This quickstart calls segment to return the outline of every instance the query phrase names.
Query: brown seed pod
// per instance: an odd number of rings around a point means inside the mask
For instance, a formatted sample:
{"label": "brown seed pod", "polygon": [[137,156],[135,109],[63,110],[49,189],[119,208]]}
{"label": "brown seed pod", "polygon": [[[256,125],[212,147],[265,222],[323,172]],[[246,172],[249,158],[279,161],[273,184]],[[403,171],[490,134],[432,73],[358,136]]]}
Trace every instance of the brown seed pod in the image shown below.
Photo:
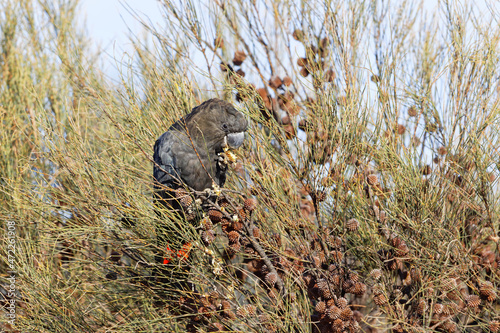
{"label": "brown seed pod", "polygon": [[243,51],[236,51],[235,53],[232,61],[235,66],[240,66],[246,58],[247,56],[245,52]]}
{"label": "brown seed pod", "polygon": [[238,69],[236,72],[237,75],[241,77],[245,77],[246,73],[241,69]]}
{"label": "brown seed pod", "polygon": [[231,227],[231,228],[235,230],[233,231],[238,231],[242,230],[244,226],[242,222],[238,220],[239,221],[236,221],[232,222]]}
{"label": "brown seed pod", "polygon": [[325,313],[326,307],[326,305],[324,301],[321,301],[316,304],[315,309],[318,313],[322,314]]}
{"label": "brown seed pod", "polygon": [[280,88],[281,87],[283,83],[282,79],[278,76],[273,76],[269,81],[268,83],[271,88],[276,89]]}
{"label": "brown seed pod", "polygon": [[257,206],[257,200],[253,198],[248,198],[246,199],[245,200],[243,206],[244,209],[249,212],[254,211]]}
{"label": "brown seed pod", "polygon": [[208,299],[208,297],[204,296],[203,295],[200,299],[201,304],[205,307],[208,308],[212,306]]}
{"label": "brown seed pod", "polygon": [[479,296],[475,295],[469,295],[465,297],[465,301],[468,308],[474,308],[478,307],[481,302],[481,300]]}
{"label": "brown seed pod", "polygon": [[449,303],[445,305],[443,309],[443,314],[448,316],[457,314],[459,310],[459,308],[458,304],[454,303]]}
{"label": "brown seed pod", "polygon": [[372,75],[370,79],[372,82],[376,83],[380,82],[380,77],[377,75]]}
{"label": "brown seed pod", "polygon": [[264,105],[267,109],[271,109],[271,100],[269,95],[266,89],[264,88],[260,88],[256,89],[257,94],[261,97],[264,103]]}
{"label": "brown seed pod", "polygon": [[371,186],[375,186],[379,184],[379,183],[377,175],[373,174],[369,174],[366,179],[367,183]]}
{"label": "brown seed pod", "polygon": [[482,294],[490,290],[493,290],[494,288],[492,282],[488,281],[483,281],[479,283],[480,287],[480,294]]}
{"label": "brown seed pod", "polygon": [[329,289],[328,282],[326,279],[319,279],[317,282],[317,286],[320,291],[327,290]]}
{"label": "brown seed pod", "polygon": [[373,298],[375,304],[379,306],[381,306],[387,303],[387,299],[384,294],[376,294]]}
{"label": "brown seed pod", "polygon": [[387,264],[389,269],[392,270],[397,270],[401,268],[402,266],[402,262],[400,260],[396,259],[391,259]]}
{"label": "brown seed pod", "polygon": [[340,249],[342,245],[342,240],[341,238],[337,236],[329,235],[326,240],[327,244],[331,247],[335,249]]}
{"label": "brown seed pod", "polygon": [[457,287],[457,283],[455,279],[453,278],[448,278],[443,281],[442,286],[445,291],[449,291],[453,290]]}
{"label": "brown seed pod", "polygon": [[335,332],[339,332],[339,333],[343,331],[345,327],[345,325],[343,321],[339,318],[340,319],[335,319],[332,324],[332,331]]}
{"label": "brown seed pod", "polygon": [[223,196],[219,196],[218,200],[217,198],[217,204],[218,202],[219,206],[224,207],[228,207],[230,203],[229,202],[227,198]]}
{"label": "brown seed pod", "polygon": [[215,234],[213,230],[205,230],[207,231],[203,231],[201,235],[203,241],[206,246],[210,245],[215,239]]}
{"label": "brown seed pod", "polygon": [[432,171],[431,166],[429,165],[424,166],[421,170],[423,175],[426,176],[430,175]]}
{"label": "brown seed pod", "polygon": [[208,212],[208,215],[212,223],[216,223],[220,222],[223,216],[222,212],[219,211],[214,209],[210,209]]}
{"label": "brown seed pod", "polygon": [[233,70],[232,66],[229,65],[223,62],[222,61],[220,65],[220,69],[222,72],[226,72],[228,71],[232,72]]}
{"label": "brown seed pod", "polygon": [[188,210],[188,212],[186,212],[185,217],[187,221],[192,221],[196,219],[197,217],[196,211],[192,210],[194,211]]}
{"label": "brown seed pod", "polygon": [[177,191],[176,189],[176,196],[179,202],[183,208],[186,208],[190,206],[193,202],[193,198],[188,194],[184,191],[186,194],[183,195],[178,192],[179,188]]}
{"label": "brown seed pod", "polygon": [[496,292],[493,290],[489,290],[489,291],[485,293],[485,297],[488,302],[494,302],[496,300],[497,296]]}
{"label": "brown seed pod", "polygon": [[288,86],[292,85],[293,82],[291,78],[287,76],[286,75],[283,79],[283,84],[288,87]]}
{"label": "brown seed pod", "polygon": [[434,133],[438,129],[438,125],[434,123],[429,123],[425,125],[425,130],[430,133]]}
{"label": "brown seed pod", "polygon": [[224,48],[224,39],[220,36],[219,36],[214,39],[214,46],[216,49],[221,48],[221,49]]}
{"label": "brown seed pod", "polygon": [[231,310],[231,303],[229,303],[229,302],[225,300],[221,302],[222,309],[225,310]]}
{"label": "brown seed pod", "polygon": [[283,125],[287,125],[291,124],[291,120],[289,115],[288,114],[286,115],[281,118],[281,122]]}
{"label": "brown seed pod", "polygon": [[489,323],[489,330],[493,333],[499,332],[500,330],[500,321],[496,320],[494,320]]}
{"label": "brown seed pod", "polygon": [[250,272],[255,273],[259,272],[261,270],[262,266],[262,261],[257,259],[256,259],[249,261],[247,264],[247,268]]}
{"label": "brown seed pod", "polygon": [[393,327],[391,331],[393,333],[403,333],[405,332],[402,326],[399,323]]}
{"label": "brown seed pod", "polygon": [[229,245],[231,250],[235,252],[239,252],[241,248],[241,244],[238,242],[234,242]]}
{"label": "brown seed pod", "polygon": [[267,265],[263,264],[265,265],[262,265],[261,269],[261,273],[264,274],[268,274],[270,271]]}
{"label": "brown seed pod", "polygon": [[327,37],[325,37],[321,39],[318,46],[319,46],[320,49],[325,49],[330,43],[329,38]]}
{"label": "brown seed pod", "polygon": [[307,65],[308,61],[308,59],[306,58],[298,58],[297,63],[297,65],[301,67],[305,67]]}
{"label": "brown seed pod", "polygon": [[442,156],[443,156],[447,154],[447,149],[444,147],[442,146],[438,148],[438,154]]}
{"label": "brown seed pod", "polygon": [[299,29],[296,29],[294,30],[292,35],[294,39],[298,41],[302,41],[304,37],[304,35],[303,31]]}
{"label": "brown seed pod", "polygon": [[225,330],[224,325],[219,322],[213,322],[212,324],[211,322],[212,329],[213,329],[217,331],[223,331]]}
{"label": "brown seed pod", "polygon": [[347,293],[352,293],[352,290],[354,286],[354,282],[350,280],[344,280],[342,283],[342,289]]}
{"label": "brown seed pod", "polygon": [[289,115],[293,116],[297,116],[300,112],[301,110],[298,104],[294,101],[290,100],[283,105],[283,110],[287,112]]}
{"label": "brown seed pod", "polygon": [[296,136],[296,132],[294,126],[291,124],[287,124],[289,125],[284,125],[283,128],[285,132],[285,136],[287,140],[291,140],[292,139]]}
{"label": "brown seed pod", "polygon": [[332,283],[333,287],[337,289],[340,288],[341,285],[343,281],[342,280],[341,276],[335,272],[331,272],[328,277],[328,280]]}
{"label": "brown seed pod", "polygon": [[248,304],[238,308],[236,312],[237,316],[241,318],[245,318],[247,317],[254,316],[256,312],[256,308],[255,306],[251,304]]}
{"label": "brown seed pod", "polygon": [[339,262],[341,261],[343,257],[343,253],[342,252],[337,250],[334,250],[330,252],[330,255],[333,261],[334,260],[335,262]]}
{"label": "brown seed pod", "polygon": [[300,73],[303,77],[307,77],[309,75],[309,71],[310,70],[306,69],[306,67],[302,67],[300,71]]}
{"label": "brown seed pod", "polygon": [[397,256],[402,257],[408,254],[409,253],[409,249],[405,242],[403,241],[397,246],[396,255]]}
{"label": "brown seed pod", "polygon": [[312,129],[312,127],[309,122],[305,119],[300,119],[298,126],[299,128],[300,129],[306,132],[311,131]]}
{"label": "brown seed pod", "polygon": [[334,299],[330,299],[326,301],[326,305],[327,309],[331,307],[336,306],[335,304],[335,300]]}
{"label": "brown seed pod", "polygon": [[330,67],[324,74],[324,81],[327,82],[333,82],[336,76],[334,71]]}
{"label": "brown seed pod", "polygon": [[318,201],[318,202],[322,202],[325,201],[325,200],[327,196],[326,197],[326,192],[324,191],[317,191],[316,193],[316,197]]}
{"label": "brown seed pod", "polygon": [[240,208],[236,211],[238,211],[238,219],[242,221],[246,220],[247,216],[247,210],[243,209],[245,208]]}
{"label": "brown seed pod", "polygon": [[398,124],[397,128],[397,132],[399,135],[403,135],[406,131],[406,127],[404,125],[400,124]]}
{"label": "brown seed pod", "polygon": [[344,320],[342,321],[347,321],[351,320],[353,315],[353,311],[348,307],[347,307],[343,309],[342,310],[340,315],[340,319]]}
{"label": "brown seed pod", "polygon": [[488,174],[487,172],[488,179],[490,182],[494,182],[495,181],[497,177],[495,173],[493,172],[489,172]]}
{"label": "brown seed pod", "polygon": [[201,221],[200,223],[204,230],[211,230],[213,228],[213,224],[210,218],[206,217],[204,217]]}
{"label": "brown seed pod", "polygon": [[271,272],[265,275],[265,281],[268,285],[273,286],[277,281],[278,277],[276,273]]}
{"label": "brown seed pod", "polygon": [[327,285],[326,288],[318,288],[323,299],[331,299],[333,296]]}
{"label": "brown seed pod", "polygon": [[360,224],[358,220],[354,218],[350,218],[346,223],[346,227],[348,231],[353,232],[358,230]]}
{"label": "brown seed pod", "polygon": [[179,188],[175,190],[175,196],[178,200],[179,199],[183,197],[188,195],[188,192],[183,188]]}
{"label": "brown seed pod", "polygon": [[456,323],[450,320],[448,320],[443,324],[443,328],[445,332],[451,333],[456,332],[457,328]]}
{"label": "brown seed pod", "polygon": [[420,299],[418,302],[417,308],[417,312],[418,314],[423,315],[427,309],[428,307],[427,303],[424,299]]}
{"label": "brown seed pod", "polygon": [[408,115],[411,117],[416,117],[417,115],[417,110],[415,106],[411,106],[408,110]]}
{"label": "brown seed pod", "polygon": [[359,282],[355,282],[351,292],[357,296],[363,296],[367,289],[367,286],[363,283]]}
{"label": "brown seed pod", "polygon": [[240,234],[236,231],[230,231],[228,234],[228,238],[231,243],[233,243],[238,242],[240,238]]}
{"label": "brown seed pod", "polygon": [[382,276],[382,270],[380,269],[373,269],[369,274],[372,279],[377,280]]}
{"label": "brown seed pod", "polygon": [[325,314],[329,319],[334,320],[340,317],[342,310],[337,307],[333,305],[333,306],[328,307],[325,311]]}
{"label": "brown seed pod", "polygon": [[354,272],[349,272],[349,280],[351,280],[353,282],[359,282],[359,275]]}
{"label": "brown seed pod", "polygon": [[341,309],[343,309],[347,307],[348,303],[347,299],[343,297],[341,297],[336,300],[336,305]]}
{"label": "brown seed pod", "polygon": [[438,303],[436,304],[434,304],[433,309],[433,313],[437,315],[441,314],[442,312],[443,314],[444,306],[445,305]]}
{"label": "brown seed pod", "polygon": [[279,293],[277,289],[275,288],[271,288],[268,292],[268,296],[272,299],[276,299]]}

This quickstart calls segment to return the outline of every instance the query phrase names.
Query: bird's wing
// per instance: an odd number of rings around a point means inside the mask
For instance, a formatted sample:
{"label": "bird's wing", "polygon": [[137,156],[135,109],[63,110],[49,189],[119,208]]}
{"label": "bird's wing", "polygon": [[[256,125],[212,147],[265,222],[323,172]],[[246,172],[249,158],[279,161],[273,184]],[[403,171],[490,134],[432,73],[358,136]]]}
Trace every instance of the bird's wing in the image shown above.
{"label": "bird's wing", "polygon": [[192,143],[184,132],[171,129],[165,133],[156,141],[154,149],[154,159],[155,163],[153,175],[157,183],[156,188],[160,190],[167,188],[176,189],[184,184],[196,190],[201,190],[211,187],[213,180],[209,173],[213,173],[214,166],[207,152],[202,150],[197,152],[193,147]]}
{"label": "bird's wing", "polygon": [[154,153],[153,158],[155,163],[153,173],[154,178],[157,183],[154,187],[159,187],[159,184],[169,188],[177,188],[181,182],[181,174],[178,166],[177,159],[176,149],[179,145],[180,140],[176,134],[180,134],[179,132],[175,133],[172,131],[168,131],[158,138],[154,146]]}

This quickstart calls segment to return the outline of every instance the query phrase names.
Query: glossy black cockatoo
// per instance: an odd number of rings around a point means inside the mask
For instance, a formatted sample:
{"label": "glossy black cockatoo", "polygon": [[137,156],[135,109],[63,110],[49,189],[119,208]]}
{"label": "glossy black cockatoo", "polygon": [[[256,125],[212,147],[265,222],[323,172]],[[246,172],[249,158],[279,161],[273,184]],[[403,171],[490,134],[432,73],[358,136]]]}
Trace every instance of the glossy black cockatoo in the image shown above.
{"label": "glossy black cockatoo", "polygon": [[169,264],[168,252],[177,253],[185,250],[178,247],[186,244],[190,241],[183,239],[183,235],[179,228],[173,227],[177,223],[187,223],[186,214],[176,193],[181,189],[199,191],[223,186],[226,180],[227,163],[221,160],[221,154],[228,149],[236,149],[242,145],[244,140],[244,134],[248,125],[246,118],[229,103],[219,99],[211,99],[192,109],[192,112],[182,118],[172,125],[169,130],[160,136],[154,146],[154,200],[157,207],[179,213],[174,223],[160,224],[157,229],[158,247],[166,250],[162,258],[157,257],[157,262]]}

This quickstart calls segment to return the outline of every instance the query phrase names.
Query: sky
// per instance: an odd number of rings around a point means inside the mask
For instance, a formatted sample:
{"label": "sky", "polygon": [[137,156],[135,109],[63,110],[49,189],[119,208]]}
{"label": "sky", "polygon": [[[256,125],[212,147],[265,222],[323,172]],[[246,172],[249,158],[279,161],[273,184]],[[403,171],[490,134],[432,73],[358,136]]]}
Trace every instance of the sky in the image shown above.
{"label": "sky", "polygon": [[114,68],[115,59],[121,60],[123,54],[132,50],[131,46],[128,40],[129,34],[140,34],[143,30],[140,23],[131,13],[136,13],[149,20],[155,25],[159,25],[163,21],[161,8],[158,0],[81,0],[81,8],[85,17],[86,27],[93,42],[100,46],[104,50],[105,58],[105,69],[112,78],[118,79],[118,70]]}
{"label": "sky", "polygon": [[[128,36],[132,33],[139,34],[143,31],[141,25],[138,21],[131,13],[135,13],[151,22],[153,26],[159,26],[164,20],[162,16],[161,4],[159,0],[81,0],[80,4],[83,12],[89,34],[93,42],[97,43],[104,51],[108,59],[104,59],[106,65],[105,69],[112,78],[118,78],[118,70],[113,68],[117,58],[119,62],[123,57],[124,53],[131,51],[131,46],[128,40]],[[474,4],[482,8],[487,12],[486,8],[492,5],[500,10],[498,3],[493,0],[474,0]],[[434,0],[424,0],[424,8],[431,12],[438,3]]]}

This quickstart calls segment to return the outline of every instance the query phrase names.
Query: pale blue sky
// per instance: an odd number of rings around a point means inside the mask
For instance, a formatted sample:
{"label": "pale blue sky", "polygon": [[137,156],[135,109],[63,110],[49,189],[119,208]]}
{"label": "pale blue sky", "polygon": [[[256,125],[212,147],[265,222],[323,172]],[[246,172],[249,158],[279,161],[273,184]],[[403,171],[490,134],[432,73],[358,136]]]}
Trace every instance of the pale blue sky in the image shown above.
{"label": "pale blue sky", "polygon": [[115,79],[117,78],[118,71],[112,68],[115,62],[113,59],[122,59],[124,53],[132,50],[128,38],[131,33],[135,34],[139,34],[144,30],[138,21],[131,13],[135,12],[143,18],[147,18],[155,25],[159,25],[163,21],[159,1],[155,0],[81,0],[81,7],[86,19],[86,27],[93,42],[100,46],[104,51],[107,56],[105,60],[108,65],[105,68],[109,75]]}
{"label": "pale blue sky", "polygon": [[[115,66],[124,59],[131,48],[128,38],[129,34],[141,34],[143,29],[137,18],[133,16],[133,13],[150,22],[152,26],[159,26],[163,24],[164,20],[162,16],[161,4],[159,0],[80,0],[81,8],[86,19],[86,26],[93,42],[100,46],[104,51],[106,56],[104,60],[106,65],[105,70],[108,75],[114,79],[119,79],[118,71]],[[486,17],[491,17],[487,8],[491,6],[496,8],[496,14],[499,14],[499,3],[495,0],[473,0],[471,3],[480,8]],[[434,0],[424,0],[424,8],[431,13],[435,11],[438,2]],[[468,1],[457,1],[456,4],[466,2]]]}

